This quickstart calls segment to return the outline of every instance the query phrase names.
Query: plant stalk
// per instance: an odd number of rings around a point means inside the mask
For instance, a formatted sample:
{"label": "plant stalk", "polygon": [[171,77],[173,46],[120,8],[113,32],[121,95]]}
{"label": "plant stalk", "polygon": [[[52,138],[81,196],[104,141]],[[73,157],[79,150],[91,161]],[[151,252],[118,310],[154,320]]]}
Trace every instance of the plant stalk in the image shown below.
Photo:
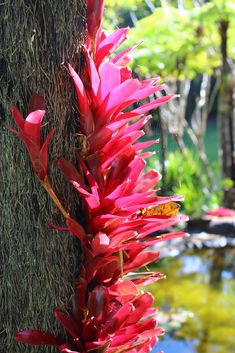
{"label": "plant stalk", "polygon": [[48,193],[62,214],[65,218],[65,219],[69,218],[69,215],[62,205],[60,201],[56,195],[47,177],[42,182],[41,181],[42,185]]}

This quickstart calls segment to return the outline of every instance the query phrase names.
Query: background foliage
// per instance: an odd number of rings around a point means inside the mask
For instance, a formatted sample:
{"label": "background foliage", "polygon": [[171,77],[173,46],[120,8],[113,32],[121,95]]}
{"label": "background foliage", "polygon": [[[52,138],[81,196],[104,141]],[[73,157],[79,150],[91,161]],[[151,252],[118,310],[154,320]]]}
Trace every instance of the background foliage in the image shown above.
{"label": "background foliage", "polygon": [[[235,83],[231,75],[235,70],[235,5],[234,1],[214,0],[208,2],[182,1],[171,1],[129,0],[125,1],[107,0],[106,5],[106,19],[105,23],[107,30],[122,25],[134,27],[130,32],[128,45],[136,43],[140,43],[138,47],[132,54],[136,75],[143,78],[159,75],[166,84],[166,92],[174,92],[179,94],[180,98],[169,104],[168,108],[161,109],[160,116],[156,116],[156,125],[151,127],[153,135],[161,136],[161,151],[157,150],[161,160],[161,167],[163,175],[163,186],[170,184],[174,185],[173,190],[185,195],[185,207],[188,214],[194,216],[199,216],[209,208],[213,208],[225,202],[230,207],[235,207],[234,200],[227,202],[224,198],[224,189],[232,188],[234,184],[234,163],[233,159],[235,139],[234,89]],[[169,135],[171,136],[170,141],[176,141],[169,148]],[[180,152],[174,152],[178,146]],[[190,147],[194,152],[187,151]]]}

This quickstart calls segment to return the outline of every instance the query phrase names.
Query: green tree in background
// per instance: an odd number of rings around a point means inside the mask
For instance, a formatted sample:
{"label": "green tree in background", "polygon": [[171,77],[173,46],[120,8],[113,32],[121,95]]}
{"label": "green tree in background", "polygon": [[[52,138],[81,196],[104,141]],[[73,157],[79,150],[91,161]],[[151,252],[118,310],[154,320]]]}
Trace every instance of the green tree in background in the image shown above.
{"label": "green tree in background", "polygon": [[[234,161],[235,145],[234,89],[235,85],[234,78],[235,64],[234,60],[235,48],[235,3],[223,0],[214,0],[201,5],[190,0],[173,2],[163,0],[159,1],[142,1],[140,5],[137,1],[123,2],[108,1],[110,8],[118,13],[125,13],[125,18],[130,18],[130,11],[134,12],[137,20],[132,22],[136,27],[130,32],[130,38],[133,44],[144,38],[144,42],[133,52],[135,61],[136,73],[140,76],[160,75],[168,85],[168,90],[179,94],[180,98],[169,104],[168,108],[161,109],[160,120],[160,126],[164,136],[169,132],[174,138],[182,153],[186,148],[184,138],[185,134],[189,136],[199,155],[204,172],[207,176],[208,189],[213,191],[216,186],[213,177],[214,173],[208,160],[205,145],[205,138],[208,116],[214,107],[215,101],[218,101],[218,122],[220,137],[220,153],[223,173],[223,177],[229,178],[235,182]],[[197,90],[194,105],[188,106],[189,96],[193,83],[197,81]],[[230,207],[234,207],[233,186],[225,195],[225,204]],[[190,119],[186,119],[188,107],[190,109]],[[160,139],[164,144],[164,137]],[[163,164],[163,176],[165,169]]]}

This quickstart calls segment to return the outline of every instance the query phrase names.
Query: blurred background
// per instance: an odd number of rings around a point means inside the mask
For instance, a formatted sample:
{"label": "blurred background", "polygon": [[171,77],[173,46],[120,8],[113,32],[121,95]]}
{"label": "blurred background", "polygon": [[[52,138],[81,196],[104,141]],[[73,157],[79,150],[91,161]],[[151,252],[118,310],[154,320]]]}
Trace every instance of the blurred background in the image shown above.
{"label": "blurred background", "polygon": [[175,193],[184,195],[185,199],[181,206],[181,211],[190,217],[188,224],[179,226],[188,231],[192,236],[186,240],[177,240],[161,245],[162,259],[154,265],[167,276],[167,281],[161,281],[149,289],[154,293],[159,310],[159,323],[168,331],[156,347],[155,352],[163,350],[167,353],[235,353],[235,247],[235,76],[235,0],[177,0],[106,0],[104,28],[109,31],[119,27],[132,27],[129,36],[128,46],[138,44],[137,48],[131,53],[133,74],[141,80],[160,75],[160,82],[164,82],[166,88],[162,95],[175,93],[180,96],[154,112],[152,121],[145,127],[145,139],[153,139],[160,138],[160,143],[151,148],[156,154],[149,158],[147,168],[158,169],[162,173],[161,194],[169,195]]}

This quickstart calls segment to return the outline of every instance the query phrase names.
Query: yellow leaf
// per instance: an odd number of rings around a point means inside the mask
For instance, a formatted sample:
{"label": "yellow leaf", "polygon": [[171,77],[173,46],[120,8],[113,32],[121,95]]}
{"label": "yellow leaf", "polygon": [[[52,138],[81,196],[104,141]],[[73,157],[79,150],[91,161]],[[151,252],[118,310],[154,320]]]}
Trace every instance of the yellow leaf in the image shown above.
{"label": "yellow leaf", "polygon": [[148,216],[153,215],[171,216],[175,216],[178,214],[180,207],[180,206],[178,203],[170,201],[170,202],[153,207],[145,208],[140,210],[142,215]]}

